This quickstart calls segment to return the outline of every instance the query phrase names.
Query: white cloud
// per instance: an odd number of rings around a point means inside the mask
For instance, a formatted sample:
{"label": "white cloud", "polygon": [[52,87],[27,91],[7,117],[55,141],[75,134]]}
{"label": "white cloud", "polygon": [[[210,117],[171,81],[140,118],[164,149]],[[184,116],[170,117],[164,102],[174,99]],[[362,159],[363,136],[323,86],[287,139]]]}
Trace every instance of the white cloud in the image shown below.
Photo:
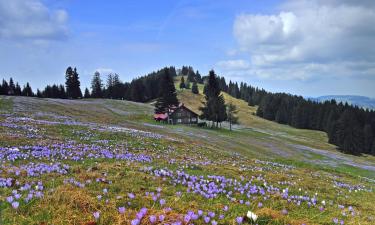
{"label": "white cloud", "polygon": [[[264,79],[312,79],[321,76],[354,76],[369,77],[374,76],[375,50],[375,4],[365,0],[362,4],[357,1],[339,1],[331,0],[323,1],[319,0],[309,1],[297,0],[299,1],[289,1],[280,8],[280,12],[272,15],[252,14],[243,14],[236,17],[233,27],[233,34],[238,43],[238,51],[251,59],[244,62],[240,58],[234,61],[242,61],[236,65],[230,60],[226,62],[222,61],[217,65],[228,73],[243,69],[243,65],[247,63],[249,68],[243,74],[252,74]],[[232,65],[230,69],[227,64]]]}
{"label": "white cloud", "polygon": [[217,67],[218,66],[225,70],[241,70],[248,69],[250,65],[250,63],[244,60],[238,59],[240,60],[230,60],[220,61],[217,63]]}
{"label": "white cloud", "polygon": [[0,38],[15,39],[28,39],[38,41],[58,40],[66,38],[68,33],[67,25],[66,24],[68,16],[66,11],[62,10],[51,10],[44,5],[40,0],[0,0]]}

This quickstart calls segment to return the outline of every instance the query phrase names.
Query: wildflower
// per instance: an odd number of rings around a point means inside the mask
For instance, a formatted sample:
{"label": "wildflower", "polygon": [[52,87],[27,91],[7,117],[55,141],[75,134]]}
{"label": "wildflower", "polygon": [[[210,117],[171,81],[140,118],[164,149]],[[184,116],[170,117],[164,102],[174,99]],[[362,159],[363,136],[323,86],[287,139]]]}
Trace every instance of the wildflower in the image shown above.
{"label": "wildflower", "polygon": [[259,217],[254,213],[250,211],[248,211],[247,214],[247,218],[251,219],[254,223],[257,219]]}
{"label": "wildflower", "polygon": [[336,218],[334,218],[333,221],[334,224],[338,224],[339,220]]}
{"label": "wildflower", "polygon": [[100,212],[96,211],[98,212],[94,212],[93,215],[96,221],[97,220],[98,220],[100,216]]}
{"label": "wildflower", "polygon": [[119,207],[118,210],[120,214],[124,214],[125,212],[125,207]]}
{"label": "wildflower", "polygon": [[160,199],[159,202],[162,207],[166,202],[165,199]]}
{"label": "wildflower", "polygon": [[258,204],[258,208],[261,208],[263,206],[262,202],[259,202]]}
{"label": "wildflower", "polygon": [[236,220],[237,224],[242,224],[243,221],[243,217],[237,217]]}
{"label": "wildflower", "polygon": [[135,197],[136,196],[132,193],[128,193],[128,197],[131,199],[134,199]]}
{"label": "wildflower", "polygon": [[10,196],[6,198],[8,203],[12,203],[14,199],[13,196]]}
{"label": "wildflower", "polygon": [[164,215],[159,215],[159,220],[160,222],[164,221],[165,217]]}
{"label": "wildflower", "polygon": [[15,201],[16,202],[12,202],[12,206],[15,210],[16,209],[19,207],[19,202]]}
{"label": "wildflower", "polygon": [[210,217],[206,216],[205,218],[204,216],[204,221],[205,223],[209,223],[210,221]]}
{"label": "wildflower", "polygon": [[149,217],[149,220],[152,225],[153,224],[157,221],[157,220],[156,216],[152,215]]}
{"label": "wildflower", "polygon": [[140,224],[140,220],[138,219],[134,219],[131,221],[131,225],[139,225]]}
{"label": "wildflower", "polygon": [[281,212],[283,215],[287,215],[288,213],[289,212],[285,209],[284,208]]}
{"label": "wildflower", "polygon": [[213,225],[217,225],[217,223],[214,219],[211,223]]}

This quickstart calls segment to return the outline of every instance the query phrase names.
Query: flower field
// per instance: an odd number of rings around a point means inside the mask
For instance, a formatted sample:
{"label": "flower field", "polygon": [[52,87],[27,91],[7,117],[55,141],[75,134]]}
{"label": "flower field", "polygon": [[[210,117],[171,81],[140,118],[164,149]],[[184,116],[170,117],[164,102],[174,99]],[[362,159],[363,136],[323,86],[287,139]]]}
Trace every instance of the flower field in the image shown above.
{"label": "flower field", "polygon": [[[375,224],[375,176],[367,176],[375,172],[361,169],[345,172],[340,168],[320,167],[320,165],[274,157],[267,157],[268,152],[260,153],[258,157],[240,150],[228,143],[212,143],[218,136],[231,135],[221,131],[203,131],[198,128],[171,127],[155,124],[145,116],[129,106],[130,115],[122,115],[99,112],[95,119],[84,111],[61,111],[47,104],[39,108],[21,108],[14,99],[6,99],[0,96],[0,224],[170,224],[344,224]],[[256,148],[249,145],[242,148]]]}

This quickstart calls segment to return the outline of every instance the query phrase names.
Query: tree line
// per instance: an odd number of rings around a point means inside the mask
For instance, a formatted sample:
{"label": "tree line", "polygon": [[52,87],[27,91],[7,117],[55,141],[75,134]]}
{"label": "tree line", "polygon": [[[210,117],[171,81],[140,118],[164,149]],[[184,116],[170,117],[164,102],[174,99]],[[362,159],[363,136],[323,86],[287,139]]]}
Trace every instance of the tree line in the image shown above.
{"label": "tree line", "polygon": [[251,106],[258,105],[256,115],[265,119],[274,121],[282,124],[286,124],[296,128],[317,130],[326,132],[330,143],[336,145],[343,152],[353,154],[359,154],[363,153],[375,155],[375,111],[354,106],[347,103],[338,103],[334,100],[326,101],[322,103],[306,99],[300,96],[283,93],[272,93],[252,86],[242,82],[239,84],[231,81],[227,84],[224,77],[218,78],[221,90],[236,98],[244,100]]}

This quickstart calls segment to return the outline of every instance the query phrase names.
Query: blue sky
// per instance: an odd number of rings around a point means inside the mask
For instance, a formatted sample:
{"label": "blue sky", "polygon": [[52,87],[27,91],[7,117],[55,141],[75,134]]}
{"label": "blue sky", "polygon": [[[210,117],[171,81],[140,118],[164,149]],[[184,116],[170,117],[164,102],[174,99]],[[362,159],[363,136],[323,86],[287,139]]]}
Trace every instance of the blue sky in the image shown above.
{"label": "blue sky", "polygon": [[23,85],[28,80],[34,88],[41,88],[48,84],[64,82],[64,73],[67,66],[76,66],[81,77],[82,87],[88,86],[93,73],[98,70],[104,75],[113,72],[118,73],[123,81],[129,81],[133,78],[169,65],[177,66],[190,65],[205,75],[213,68],[219,75],[235,81],[244,81],[271,91],[279,91],[308,96],[317,96],[331,94],[354,94],[375,97],[375,27],[375,6],[372,1],[363,1],[359,4],[352,0],[331,0],[245,1],[206,0],[198,1],[150,1],[28,0],[0,0],[0,77],[13,77]]}

